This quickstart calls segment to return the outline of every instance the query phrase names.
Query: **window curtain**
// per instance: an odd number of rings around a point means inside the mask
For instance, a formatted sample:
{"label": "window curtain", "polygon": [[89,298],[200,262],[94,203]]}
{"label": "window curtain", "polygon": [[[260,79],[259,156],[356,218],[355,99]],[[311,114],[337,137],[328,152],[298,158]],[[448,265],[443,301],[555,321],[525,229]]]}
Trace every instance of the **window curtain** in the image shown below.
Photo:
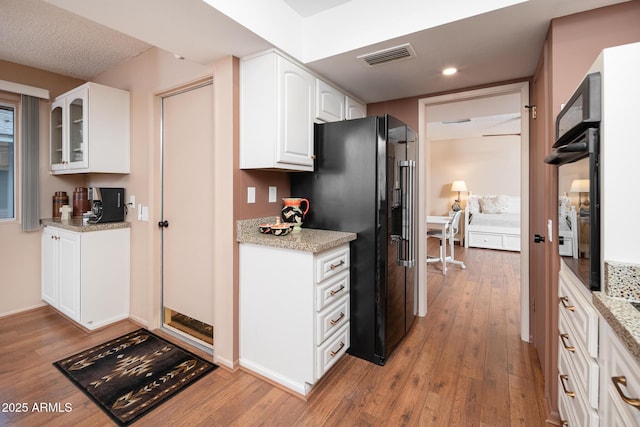
{"label": "window curtain", "polygon": [[34,231],[40,229],[40,221],[39,214],[40,210],[39,203],[40,196],[39,191],[39,98],[22,94],[21,101],[22,106],[21,117],[21,132],[20,136],[22,152],[21,173],[22,191],[21,222],[23,231]]}

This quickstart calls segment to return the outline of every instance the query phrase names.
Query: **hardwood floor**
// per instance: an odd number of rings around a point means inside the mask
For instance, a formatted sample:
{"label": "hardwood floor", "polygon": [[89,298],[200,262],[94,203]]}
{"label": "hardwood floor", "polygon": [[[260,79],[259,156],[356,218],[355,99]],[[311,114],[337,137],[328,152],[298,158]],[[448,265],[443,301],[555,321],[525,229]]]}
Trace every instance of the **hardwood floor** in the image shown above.
{"label": "hardwood floor", "polygon": [[[544,426],[542,376],[535,349],[519,340],[519,253],[456,248],[456,257],[466,262],[467,270],[452,266],[445,277],[434,263],[428,266],[428,315],[417,319],[409,334],[383,367],[346,355],[317,387],[306,402],[243,371],[231,372],[223,368],[218,369],[148,414],[133,425],[212,426],[491,426]],[[48,307],[0,319],[0,426],[97,426],[112,425],[112,421],[51,364],[56,360],[138,328],[134,323],[125,321],[92,333],[85,333]],[[34,403],[71,404],[70,412],[37,412],[32,410]],[[27,412],[15,412],[11,404],[27,403]],[[437,242],[431,239],[428,253],[437,254]]]}

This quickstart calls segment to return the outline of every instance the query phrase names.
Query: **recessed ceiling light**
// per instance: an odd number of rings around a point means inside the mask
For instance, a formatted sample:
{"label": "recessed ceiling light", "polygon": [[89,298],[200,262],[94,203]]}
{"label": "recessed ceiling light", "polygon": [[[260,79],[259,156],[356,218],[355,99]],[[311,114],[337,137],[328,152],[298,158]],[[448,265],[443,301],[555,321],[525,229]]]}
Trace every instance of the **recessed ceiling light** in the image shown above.
{"label": "recessed ceiling light", "polygon": [[456,74],[458,70],[454,67],[450,67],[445,69],[442,71],[442,74],[448,76]]}

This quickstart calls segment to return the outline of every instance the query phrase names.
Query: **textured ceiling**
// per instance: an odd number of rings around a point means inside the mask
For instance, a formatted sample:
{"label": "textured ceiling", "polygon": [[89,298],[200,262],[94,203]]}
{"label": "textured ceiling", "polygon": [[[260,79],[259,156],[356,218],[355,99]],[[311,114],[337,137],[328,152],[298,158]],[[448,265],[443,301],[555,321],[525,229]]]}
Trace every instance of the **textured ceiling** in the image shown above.
{"label": "textured ceiling", "polygon": [[[186,60],[206,64],[228,55],[242,57],[274,46],[287,51],[274,40],[257,35],[256,29],[209,5],[214,2],[248,17],[247,22],[276,30],[286,40],[306,40],[300,35],[308,19],[320,20],[315,27],[325,30],[318,37],[343,48],[351,37],[366,31],[378,34],[387,26],[402,25],[408,17],[427,17],[437,15],[442,2],[433,3],[420,0],[271,0],[134,0],[0,0],[0,59],[31,66],[87,80],[152,46],[183,56]],[[527,0],[515,5],[463,19],[426,29],[306,63],[308,67],[367,103],[371,103],[412,96],[440,93],[531,76],[534,72],[551,19],[624,1],[620,0]],[[410,42],[417,54],[416,58],[369,68],[357,60],[357,56],[397,45]],[[441,68],[456,65],[460,72],[449,79],[440,75]],[[350,26],[336,24],[334,18],[349,19]],[[365,12],[376,17],[374,25],[370,19],[359,19]],[[469,4],[469,0],[451,0],[445,4]],[[428,4],[429,10],[422,14],[414,12],[416,5],[423,9]],[[374,3],[385,7],[364,7]],[[301,18],[302,14],[313,14],[308,18]],[[287,15],[283,23],[280,15]]]}
{"label": "textured ceiling", "polygon": [[0,59],[62,74],[81,79],[87,79],[147,50],[151,45],[118,32],[39,0],[0,0],[1,19],[0,32]]}

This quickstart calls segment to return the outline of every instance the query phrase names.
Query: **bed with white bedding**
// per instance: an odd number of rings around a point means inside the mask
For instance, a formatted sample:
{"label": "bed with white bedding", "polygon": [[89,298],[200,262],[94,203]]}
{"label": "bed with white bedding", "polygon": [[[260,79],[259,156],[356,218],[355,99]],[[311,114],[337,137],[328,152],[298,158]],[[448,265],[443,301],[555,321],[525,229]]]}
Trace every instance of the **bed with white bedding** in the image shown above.
{"label": "bed with white bedding", "polygon": [[520,229],[520,196],[492,195],[470,195],[465,210],[465,247],[473,247],[515,251],[520,251],[521,242]]}

